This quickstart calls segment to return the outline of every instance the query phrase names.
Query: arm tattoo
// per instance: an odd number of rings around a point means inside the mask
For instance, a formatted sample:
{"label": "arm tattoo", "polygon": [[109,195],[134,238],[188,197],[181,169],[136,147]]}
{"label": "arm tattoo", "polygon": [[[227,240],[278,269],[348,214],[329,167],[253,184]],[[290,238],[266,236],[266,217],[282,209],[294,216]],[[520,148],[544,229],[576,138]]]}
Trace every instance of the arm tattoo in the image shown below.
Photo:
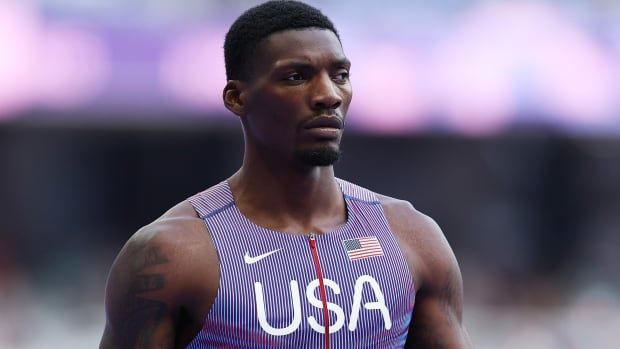
{"label": "arm tattoo", "polygon": [[148,298],[149,293],[163,289],[166,285],[166,276],[162,273],[147,273],[148,269],[154,266],[166,264],[170,262],[158,247],[142,247],[127,255],[134,256],[135,260],[130,266],[129,276],[131,281],[125,296],[126,302],[120,312],[120,348],[156,348],[157,343],[152,343],[152,336],[167,313],[166,303]]}
{"label": "arm tattoo", "polygon": [[150,247],[141,253],[143,254],[138,254],[139,257],[134,265],[134,270],[139,271],[148,267],[151,266],[170,263],[166,256],[162,254],[159,247]]}

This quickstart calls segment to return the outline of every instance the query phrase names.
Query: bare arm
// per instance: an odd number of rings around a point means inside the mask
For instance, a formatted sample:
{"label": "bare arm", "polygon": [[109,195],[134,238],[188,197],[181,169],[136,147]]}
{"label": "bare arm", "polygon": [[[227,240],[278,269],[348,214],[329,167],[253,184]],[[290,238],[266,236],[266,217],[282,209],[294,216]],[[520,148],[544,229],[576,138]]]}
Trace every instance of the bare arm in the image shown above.
{"label": "bare arm", "polygon": [[463,322],[463,289],[461,273],[456,259],[447,241],[437,224],[428,217],[424,216],[425,221],[422,225],[424,237],[420,239],[424,245],[421,253],[424,267],[420,277],[421,284],[417,294],[413,317],[406,347],[412,349],[460,349],[473,348]]}
{"label": "bare arm", "polygon": [[416,286],[416,297],[412,320],[407,340],[405,347],[411,349],[468,349],[472,347],[462,320],[463,306],[463,289],[461,275],[457,261],[450,247],[441,230],[434,220],[414,209],[410,203],[385,196],[379,196],[391,228],[398,240],[405,255]]}
{"label": "bare arm", "polygon": [[189,203],[184,202],[176,206],[155,222],[141,229],[129,239],[114,262],[110,271],[106,288],[106,325],[100,346],[101,349],[111,349],[166,348],[185,347],[195,336],[202,326],[205,317],[216,295],[219,282],[219,268],[215,250],[203,221],[195,216],[195,212]]}
{"label": "bare arm", "polygon": [[130,239],[119,254],[111,269],[106,288],[106,309],[107,321],[100,347],[104,349],[120,348],[124,349],[145,348],[173,348],[175,335],[174,327],[176,307],[170,289],[170,273],[173,262],[167,246],[156,238],[156,234],[147,230],[140,231]]}

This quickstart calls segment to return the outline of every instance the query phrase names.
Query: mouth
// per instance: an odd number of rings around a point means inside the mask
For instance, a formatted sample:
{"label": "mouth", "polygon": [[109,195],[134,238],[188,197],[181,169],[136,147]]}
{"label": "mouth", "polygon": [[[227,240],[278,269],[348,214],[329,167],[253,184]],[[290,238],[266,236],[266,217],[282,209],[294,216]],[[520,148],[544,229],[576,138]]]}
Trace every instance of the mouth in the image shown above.
{"label": "mouth", "polygon": [[336,116],[321,115],[312,119],[304,124],[304,129],[332,129],[341,130],[344,125],[342,119]]}
{"label": "mouth", "polygon": [[306,134],[317,140],[326,141],[331,141],[338,140],[341,135],[342,130],[343,126],[343,121],[339,117],[335,116],[330,116],[322,115],[312,119],[304,124],[304,130]]}

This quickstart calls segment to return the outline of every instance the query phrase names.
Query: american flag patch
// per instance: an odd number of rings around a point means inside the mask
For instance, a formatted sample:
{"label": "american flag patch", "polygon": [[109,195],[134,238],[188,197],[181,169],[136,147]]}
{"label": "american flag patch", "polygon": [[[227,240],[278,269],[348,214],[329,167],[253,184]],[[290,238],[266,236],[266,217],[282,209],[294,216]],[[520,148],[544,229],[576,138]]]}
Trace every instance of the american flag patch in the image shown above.
{"label": "american flag patch", "polygon": [[342,242],[348,257],[351,261],[377,256],[383,256],[384,254],[381,246],[376,236],[371,236],[367,237],[359,238],[354,239],[344,240]]}

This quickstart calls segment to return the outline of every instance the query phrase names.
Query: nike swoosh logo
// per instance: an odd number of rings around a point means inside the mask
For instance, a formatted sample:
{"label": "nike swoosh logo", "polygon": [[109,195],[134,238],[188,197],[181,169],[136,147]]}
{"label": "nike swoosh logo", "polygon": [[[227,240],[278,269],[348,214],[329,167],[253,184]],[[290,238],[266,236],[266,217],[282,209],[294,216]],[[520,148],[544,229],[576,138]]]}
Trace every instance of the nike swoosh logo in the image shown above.
{"label": "nike swoosh logo", "polygon": [[246,264],[253,264],[277,252],[281,250],[282,249],[278,249],[253,257],[251,257],[247,251],[244,256],[244,260]]}

